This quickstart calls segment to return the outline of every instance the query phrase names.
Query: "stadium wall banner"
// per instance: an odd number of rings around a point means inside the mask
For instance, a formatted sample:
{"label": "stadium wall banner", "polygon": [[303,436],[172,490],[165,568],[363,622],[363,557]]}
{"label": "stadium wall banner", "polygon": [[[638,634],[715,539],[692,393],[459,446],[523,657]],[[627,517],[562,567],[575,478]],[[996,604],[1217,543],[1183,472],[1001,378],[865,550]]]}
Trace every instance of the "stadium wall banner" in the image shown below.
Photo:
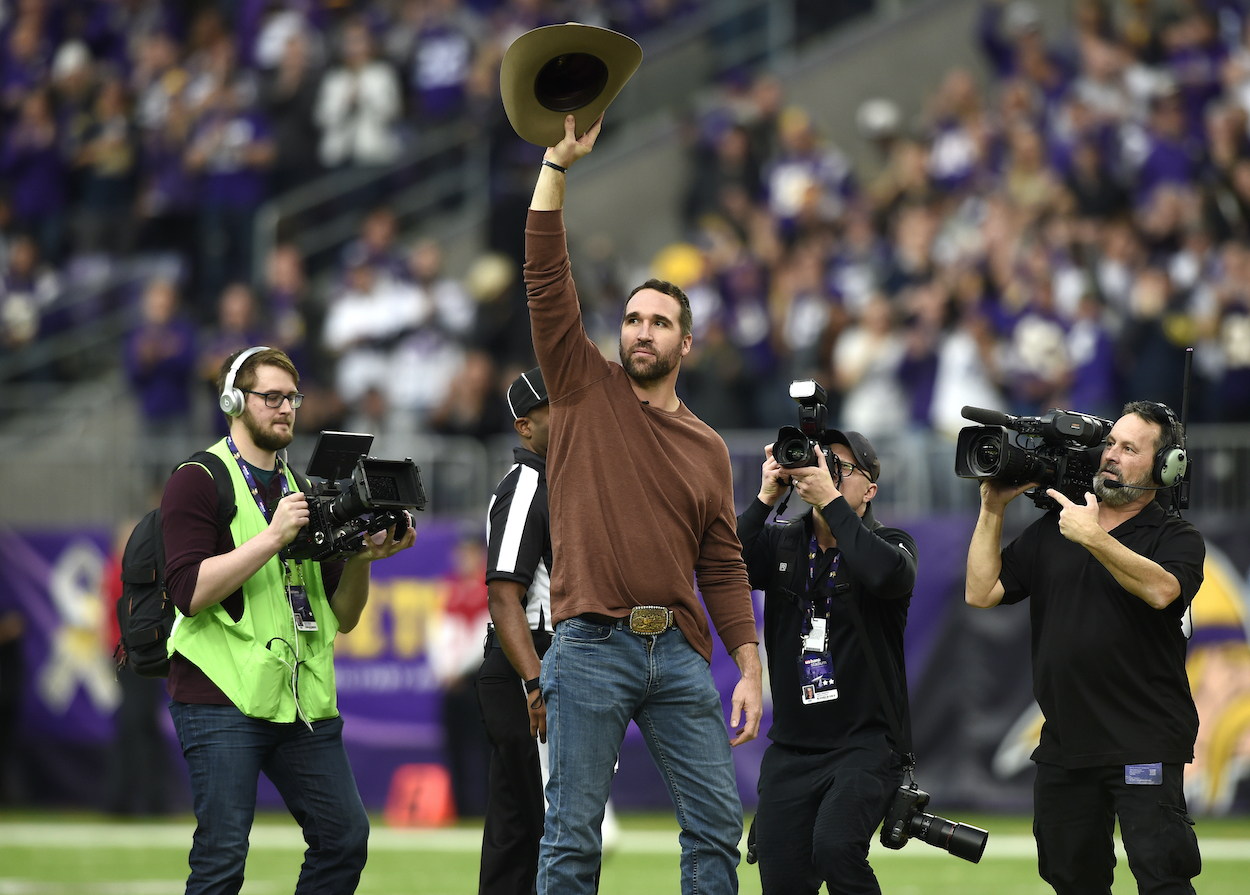
{"label": "stadium wall banner", "polygon": [[[6,615],[22,617],[22,636],[0,644],[0,781],[16,779],[15,790],[26,803],[101,808],[122,688],[115,679],[101,588],[111,537],[105,530],[0,531],[0,632]],[[969,609],[962,601],[964,559],[975,518],[964,516],[887,520],[913,533],[919,548],[919,576],[911,605],[905,643],[919,780],[938,808],[1025,811],[1031,808],[1032,765],[1029,759],[1043,720],[1031,695],[1028,604],[983,611]],[[450,669],[470,674],[480,657],[485,618],[481,611],[465,613],[465,571],[457,565],[466,532],[456,524],[436,522],[419,528],[415,547],[374,566],[370,601],[358,627],[336,641],[336,669],[346,745],[366,806],[381,809],[395,769],[406,763],[453,761],[443,722],[443,682]],[[1188,668],[1201,720],[1195,761],[1187,770],[1187,796],[1194,811],[1219,814],[1250,811],[1250,648],[1247,644],[1250,534],[1234,521],[1189,516],[1206,536],[1208,552],[1205,584],[1193,606]],[[630,725],[613,790],[618,808],[663,808],[669,799],[636,728]],[[771,716],[767,688],[761,738],[734,750],[742,802],[753,807],[759,765]],[[185,770],[167,713],[157,710],[174,775],[169,782],[176,807],[188,807]],[[711,669],[726,706],[737,678],[736,668],[717,640]],[[269,808],[282,804],[272,786],[262,780],[260,803]],[[757,619],[762,619],[762,595],[755,593]],[[6,733],[14,746],[5,754]]]}

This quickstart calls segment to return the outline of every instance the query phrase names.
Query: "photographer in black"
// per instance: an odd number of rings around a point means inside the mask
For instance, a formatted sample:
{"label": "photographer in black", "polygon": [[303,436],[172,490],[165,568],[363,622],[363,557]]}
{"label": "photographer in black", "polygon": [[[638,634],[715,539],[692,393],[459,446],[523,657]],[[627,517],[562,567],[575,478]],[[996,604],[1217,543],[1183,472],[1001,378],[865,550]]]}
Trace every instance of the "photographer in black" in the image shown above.
{"label": "photographer in black", "polygon": [[[765,591],[764,630],[773,699],[773,721],[760,775],[755,833],[764,894],[817,893],[823,879],[832,895],[881,892],[867,858],[869,843],[903,777],[903,744],[896,742],[848,604],[857,607],[897,719],[907,717],[903,635],[916,572],[916,545],[908,533],[883,526],[873,518],[871,502],[877,493],[880,464],[874,448],[860,433],[829,430],[820,437],[822,449],[813,451],[815,465],[783,468],[767,446],[759,495],[738,519],[738,532],[752,587]],[[793,520],[766,525],[767,518],[788,484],[813,509]]]}
{"label": "photographer in black", "polygon": [[1034,694],[1045,716],[1039,747],[1031,755],[1036,765],[1034,820],[1040,876],[1061,895],[1111,892],[1115,859],[1112,834],[1117,816],[1128,861],[1142,895],[1195,892],[1189,881],[1201,871],[1201,857],[1183,793],[1183,766],[1191,760],[1199,722],[1186,675],[1183,615],[1202,583],[1205,548],[1200,532],[1156,501],[1156,494],[1168,494],[1185,472],[1184,431],[1170,408],[1151,402],[1132,402],[1111,428],[1091,488],[1082,504],[1052,488],[1045,492],[1059,504],[1000,551],[1005,506],[1033,484],[1010,484],[989,477],[980,481],[981,507],[967,559],[966,603],[981,609],[1030,598]]}

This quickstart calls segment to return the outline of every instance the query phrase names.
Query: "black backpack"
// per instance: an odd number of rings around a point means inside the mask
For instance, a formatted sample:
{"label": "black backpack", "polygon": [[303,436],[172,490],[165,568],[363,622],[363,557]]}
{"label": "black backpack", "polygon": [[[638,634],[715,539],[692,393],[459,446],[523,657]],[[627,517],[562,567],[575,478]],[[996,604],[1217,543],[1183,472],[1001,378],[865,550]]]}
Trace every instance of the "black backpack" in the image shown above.
{"label": "black backpack", "polygon": [[[138,676],[151,678],[168,676],[170,662],[167,653],[167,644],[175,616],[175,609],[166,592],[165,571],[165,553],[161,524],[161,512],[158,506],[137,523],[124,548],[120,576],[123,588],[116,607],[120,636],[114,655],[118,669],[128,667]],[[189,463],[199,463],[208,469],[216,485],[218,500],[218,527],[229,524],[236,512],[235,496],[228,469],[219,456],[200,450],[173,471]]]}

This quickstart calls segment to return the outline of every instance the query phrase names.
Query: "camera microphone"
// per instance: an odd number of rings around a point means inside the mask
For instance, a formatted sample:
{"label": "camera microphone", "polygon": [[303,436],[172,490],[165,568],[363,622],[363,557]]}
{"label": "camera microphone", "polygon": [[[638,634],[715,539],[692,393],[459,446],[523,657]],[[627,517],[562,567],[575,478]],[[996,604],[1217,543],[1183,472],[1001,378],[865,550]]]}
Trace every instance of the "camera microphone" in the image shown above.
{"label": "camera microphone", "polygon": [[988,426],[1000,426],[1013,428],[1013,423],[1019,419],[1003,412],[970,406],[964,406],[961,411],[961,415],[965,418]]}
{"label": "camera microphone", "polygon": [[1104,479],[1103,483],[1105,487],[1117,489],[1157,490],[1155,491],[1168,490],[1178,486],[1176,484],[1164,486],[1150,486],[1126,484],[1116,480]]}

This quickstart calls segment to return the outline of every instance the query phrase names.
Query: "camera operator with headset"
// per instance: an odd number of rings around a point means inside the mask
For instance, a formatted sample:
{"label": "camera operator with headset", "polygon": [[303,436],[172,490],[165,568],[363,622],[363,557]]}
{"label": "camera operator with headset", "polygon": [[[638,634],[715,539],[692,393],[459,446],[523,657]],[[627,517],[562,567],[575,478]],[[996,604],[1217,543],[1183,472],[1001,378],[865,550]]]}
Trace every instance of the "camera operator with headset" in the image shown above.
{"label": "camera operator with headset", "polygon": [[[309,844],[295,892],[354,892],[366,860],[369,825],[342,742],[343,723],[336,706],[333,647],[336,632],[355,628],[369,596],[370,565],[414,544],[412,528],[397,542],[392,528],[364,541],[361,550],[340,564],[285,560],[278,555],[309,522],[308,502],[293,471],[277,456],[292,441],[295,415],[304,397],[297,392],[298,372],[285,352],[256,346],[227,358],[219,374],[220,407],[229,417],[229,435],[174,472],[160,502],[168,595],[178,610],[169,640],[171,713],[188,766],[197,826],[191,850],[187,893],[240,891],[261,771],[274,783]],[[233,517],[220,519],[218,483],[226,477],[235,499]]]}
{"label": "camera operator with headset", "polygon": [[[764,894],[816,893],[824,880],[831,894],[881,892],[867,859],[869,844],[903,778],[907,744],[898,741],[897,719],[907,720],[903,635],[917,568],[915,540],[904,531],[879,524],[870,505],[878,490],[880,462],[870,442],[858,432],[829,430],[819,434],[805,465],[782,467],[773,449],[794,460],[780,443],[766,447],[759,495],[738,519],[738,532],[752,587],[765,591],[764,630],[774,708],[769,744],[761,765],[755,835]],[[812,509],[800,517],[775,524],[765,522],[788,484]]]}
{"label": "camera operator with headset", "polygon": [[1201,857],[1183,793],[1183,766],[1191,760],[1199,723],[1185,668],[1184,614],[1202,582],[1205,547],[1200,532],[1156,501],[1157,492],[1180,488],[1187,466],[1182,426],[1167,406],[1140,400],[1127,404],[1108,435],[1092,488],[1082,504],[1051,488],[1046,492],[1058,505],[1000,551],[1005,506],[1034,483],[1015,485],[988,478],[980,481],[981,508],[967,557],[966,603],[981,609],[1030,598],[1034,694],[1045,717],[1035,761],[1034,812],[1040,876],[1061,895],[1111,891],[1115,861],[1112,833],[1117,816],[1130,868],[1142,893],[1193,893],[1190,880],[1201,871]]}

